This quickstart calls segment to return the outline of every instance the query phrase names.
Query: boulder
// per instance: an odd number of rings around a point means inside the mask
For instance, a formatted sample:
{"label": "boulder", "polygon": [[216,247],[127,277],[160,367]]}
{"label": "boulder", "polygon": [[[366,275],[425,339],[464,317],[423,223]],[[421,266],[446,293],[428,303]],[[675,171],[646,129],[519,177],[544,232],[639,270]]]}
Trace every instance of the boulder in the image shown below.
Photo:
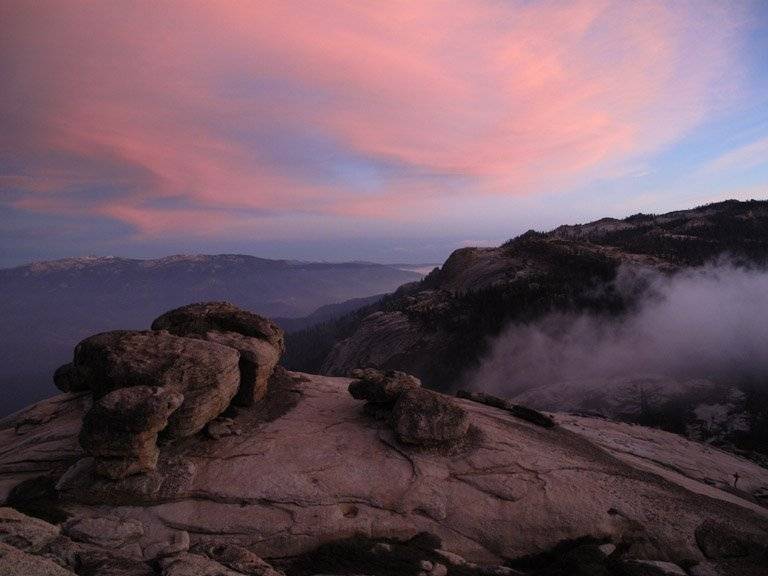
{"label": "boulder", "polygon": [[353,398],[379,404],[394,403],[404,391],[418,388],[422,385],[419,379],[403,372],[395,371],[383,371],[372,368],[356,369],[351,372],[351,376],[356,379],[347,387]]}
{"label": "boulder", "polygon": [[85,416],[79,438],[84,451],[96,458],[96,473],[109,478],[116,479],[156,469],[159,452],[157,445],[158,433],[168,425],[168,418],[182,405],[184,396],[170,388],[163,388],[144,386],[135,386],[112,391],[98,400]]}
{"label": "boulder", "polygon": [[156,319],[152,324],[153,330],[166,330],[175,335],[206,340],[219,343],[239,351],[240,385],[233,403],[243,406],[249,406],[262,399],[266,393],[268,381],[284,350],[284,334],[281,328],[266,318],[241,309],[227,302],[208,302],[188,305],[168,312]]}
{"label": "boulder", "polygon": [[85,379],[79,377],[79,373],[73,363],[68,363],[59,367],[54,373],[53,378],[55,386],[60,390],[64,392],[79,392],[90,391],[89,382]]}
{"label": "boulder", "polygon": [[282,352],[281,348],[265,340],[245,336],[232,332],[208,332],[204,339],[227,346],[236,350],[240,353],[239,365],[240,373],[240,382],[237,393],[233,399],[233,403],[240,406],[250,406],[262,399],[267,391],[269,379],[278,363]]}
{"label": "boulder", "polygon": [[167,434],[173,437],[185,437],[196,433],[228,407],[239,386],[239,354],[235,349],[212,342],[179,337],[166,332],[138,331],[113,331],[92,336],[79,343],[75,349],[73,367],[66,370],[68,385],[91,390],[97,399],[116,389],[140,386],[154,386],[168,388],[184,395],[184,402],[170,417]]}
{"label": "boulder", "polygon": [[468,431],[470,422],[468,413],[446,396],[423,388],[413,388],[402,393],[395,404],[392,415],[392,425],[399,440],[404,443],[426,446],[457,442],[464,437]]}
{"label": "boulder", "polygon": [[275,347],[282,353],[284,349],[284,335],[282,329],[270,320],[258,315],[239,308],[227,302],[207,302],[187,305],[167,312],[154,320],[151,326],[153,330],[165,330],[176,335],[205,337],[208,332],[230,332],[267,341]]}

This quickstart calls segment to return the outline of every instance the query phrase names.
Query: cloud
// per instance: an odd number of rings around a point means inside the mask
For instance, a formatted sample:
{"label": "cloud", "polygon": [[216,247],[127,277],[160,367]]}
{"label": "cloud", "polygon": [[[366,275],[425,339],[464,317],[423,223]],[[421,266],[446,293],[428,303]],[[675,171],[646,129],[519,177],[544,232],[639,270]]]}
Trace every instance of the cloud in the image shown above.
{"label": "cloud", "polygon": [[768,271],[761,269],[744,269],[724,262],[678,273],[670,278],[653,272],[622,271],[617,285],[624,291],[634,290],[640,285],[648,286],[635,308],[621,317],[587,314],[551,315],[530,324],[513,324],[493,343],[492,351],[472,379],[475,387],[511,396],[544,386],[570,382],[591,382],[597,390],[611,382],[620,382],[647,375],[681,379],[703,378],[731,383],[736,379],[749,378],[762,381],[768,371]]}
{"label": "cloud", "polygon": [[[0,95],[3,171],[0,188],[24,193],[13,206],[45,212],[80,211],[129,223],[142,235],[151,237],[195,225],[209,235],[223,235],[258,221],[259,215],[305,213],[329,217],[405,220],[419,210],[438,215],[444,198],[460,195],[530,195],[601,172],[610,173],[626,161],[660,149],[703,120],[731,95],[721,87],[739,82],[739,46],[735,40],[743,24],[743,10],[717,2],[504,2],[467,0],[377,3],[274,1],[252,2],[213,2],[49,3],[9,2],[3,7],[0,45],[4,92]],[[157,199],[184,199],[177,208],[157,205]]]}
{"label": "cloud", "polygon": [[718,172],[730,170],[746,170],[757,166],[768,165],[768,137],[766,137],[734,149],[718,157],[710,163],[706,170],[707,173]]}

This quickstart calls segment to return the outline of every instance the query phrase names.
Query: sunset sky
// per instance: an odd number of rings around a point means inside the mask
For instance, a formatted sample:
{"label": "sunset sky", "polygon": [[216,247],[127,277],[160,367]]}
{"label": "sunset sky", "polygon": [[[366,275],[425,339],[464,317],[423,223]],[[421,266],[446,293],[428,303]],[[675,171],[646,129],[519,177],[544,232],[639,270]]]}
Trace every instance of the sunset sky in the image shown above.
{"label": "sunset sky", "polygon": [[266,257],[393,262],[436,262],[461,245],[494,245],[529,228],[541,229],[603,217],[666,211],[723,199],[768,198],[768,1],[654,1],[413,0],[231,1],[1,1],[0,14],[0,267],[41,259],[92,254],[146,257],[179,253],[244,252]]}

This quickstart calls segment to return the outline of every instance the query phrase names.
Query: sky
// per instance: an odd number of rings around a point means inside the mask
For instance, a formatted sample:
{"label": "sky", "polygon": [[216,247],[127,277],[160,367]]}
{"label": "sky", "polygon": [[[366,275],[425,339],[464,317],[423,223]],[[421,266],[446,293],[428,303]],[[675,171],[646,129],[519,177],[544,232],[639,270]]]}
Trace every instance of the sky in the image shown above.
{"label": "sky", "polygon": [[527,230],[644,212],[657,213],[725,199],[768,199],[768,2],[744,0],[582,0],[403,0],[153,1],[2,0],[0,14],[0,266],[80,255],[161,256],[166,254],[240,252],[267,257],[333,261],[440,262],[459,246],[494,245]]}

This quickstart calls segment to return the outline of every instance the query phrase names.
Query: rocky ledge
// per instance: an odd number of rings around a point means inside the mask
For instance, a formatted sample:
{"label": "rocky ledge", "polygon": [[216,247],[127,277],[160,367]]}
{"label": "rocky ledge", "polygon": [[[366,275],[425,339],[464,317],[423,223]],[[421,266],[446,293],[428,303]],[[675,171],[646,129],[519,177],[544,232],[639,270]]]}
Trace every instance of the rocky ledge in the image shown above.
{"label": "rocky ledge", "polygon": [[422,388],[418,380],[404,373],[361,370],[344,379],[287,372],[274,364],[282,351],[282,337],[270,322],[223,304],[202,304],[162,315],[151,331],[110,333],[89,338],[76,348],[73,363],[57,372],[57,382],[69,391],[0,421],[0,515],[0,574],[132,576],[374,574],[426,576],[501,574],[764,576],[768,560],[768,471],[740,458],[664,432],[597,419],[558,414],[551,417],[485,394],[467,393],[455,399]]}

